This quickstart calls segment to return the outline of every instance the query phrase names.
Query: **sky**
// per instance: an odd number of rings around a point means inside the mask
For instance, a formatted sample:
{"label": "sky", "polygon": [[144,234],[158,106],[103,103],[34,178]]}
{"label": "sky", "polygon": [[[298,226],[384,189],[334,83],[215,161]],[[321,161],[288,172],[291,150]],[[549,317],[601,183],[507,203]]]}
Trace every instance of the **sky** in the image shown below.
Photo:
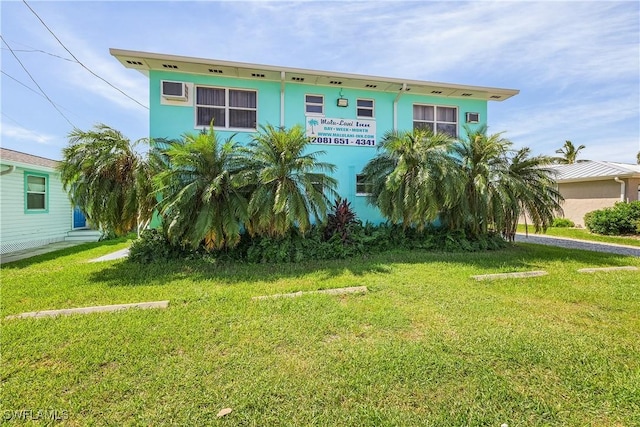
{"label": "sky", "polygon": [[640,1],[607,2],[505,1],[440,2],[436,1],[308,1],[304,2],[178,1],[140,1],[67,1],[0,1],[2,45],[1,64],[1,147],[59,160],[73,128],[88,130],[98,123],[108,124],[133,141],[148,136],[148,79],[140,72],[125,68],[108,52],[111,48],[319,70],[521,90],[519,94],[505,101],[489,103],[488,122],[490,134],[500,132],[518,148],[528,146],[534,154],[551,155],[568,140],[587,147],[579,153],[581,159],[634,163],[640,147]]}

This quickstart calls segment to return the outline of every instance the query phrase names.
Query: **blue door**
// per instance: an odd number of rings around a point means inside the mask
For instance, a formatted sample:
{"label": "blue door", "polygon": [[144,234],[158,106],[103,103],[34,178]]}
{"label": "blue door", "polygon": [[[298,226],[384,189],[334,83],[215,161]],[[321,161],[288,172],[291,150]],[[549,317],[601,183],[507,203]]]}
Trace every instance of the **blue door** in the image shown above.
{"label": "blue door", "polygon": [[73,213],[73,227],[74,229],[78,228],[82,228],[86,227],[86,218],[78,207],[75,207]]}

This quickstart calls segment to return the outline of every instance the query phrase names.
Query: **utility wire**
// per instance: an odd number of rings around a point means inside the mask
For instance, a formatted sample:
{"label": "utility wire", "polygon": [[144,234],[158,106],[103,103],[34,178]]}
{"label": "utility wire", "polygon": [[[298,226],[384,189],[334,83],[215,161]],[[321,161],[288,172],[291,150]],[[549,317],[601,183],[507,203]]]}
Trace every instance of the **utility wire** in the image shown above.
{"label": "utility wire", "polygon": [[[41,93],[30,87],[24,83],[12,76],[8,74],[4,71],[0,70],[0,73],[13,80],[27,89],[31,91],[39,96],[44,97]],[[62,108],[72,113],[74,113],[72,111],[58,104],[55,105],[57,105],[61,108]]]}
{"label": "utility wire", "polygon": [[[60,56],[43,50],[37,49],[14,49],[14,52],[26,52],[33,53],[31,52],[41,53],[54,57],[67,61],[76,63],[74,62],[77,62],[71,59]],[[6,48],[2,48],[3,50],[7,50]]]}
{"label": "utility wire", "polygon": [[4,38],[0,34],[0,38],[5,44],[16,60],[38,88],[44,96],[67,122],[73,127],[76,127],[62,112],[57,106],[49,97],[29,72],[22,62],[20,60],[11,47]]}
{"label": "utility wire", "polygon": [[149,108],[135,99],[94,72],[86,66],[66,47],[54,33],[46,24],[40,17],[29,5],[25,0],[22,1],[28,8],[38,19],[43,25],[51,34],[58,42],[70,55],[75,61],[93,75],[109,85],[110,86],[115,89],[128,98],[132,100],[145,109],[149,109]]}

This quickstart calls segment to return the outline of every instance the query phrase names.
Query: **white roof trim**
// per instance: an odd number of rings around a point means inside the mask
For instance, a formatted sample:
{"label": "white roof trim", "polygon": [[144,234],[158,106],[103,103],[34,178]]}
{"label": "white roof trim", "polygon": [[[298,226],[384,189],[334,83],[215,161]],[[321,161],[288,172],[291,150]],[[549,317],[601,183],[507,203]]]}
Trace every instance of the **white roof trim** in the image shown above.
{"label": "white roof trim", "polygon": [[[291,78],[302,78],[306,84],[354,88],[382,91],[390,91],[397,92],[405,83],[412,94],[426,95],[442,97],[455,97],[496,101],[502,101],[518,94],[520,90],[489,87],[465,85],[384,77],[276,66],[172,55],[110,48],[110,53],[120,61],[124,67],[138,70],[146,74],[150,70],[156,70],[228,77],[256,79],[282,82],[281,72],[285,74],[285,81],[289,83],[297,83]],[[330,83],[341,80],[341,84]]]}

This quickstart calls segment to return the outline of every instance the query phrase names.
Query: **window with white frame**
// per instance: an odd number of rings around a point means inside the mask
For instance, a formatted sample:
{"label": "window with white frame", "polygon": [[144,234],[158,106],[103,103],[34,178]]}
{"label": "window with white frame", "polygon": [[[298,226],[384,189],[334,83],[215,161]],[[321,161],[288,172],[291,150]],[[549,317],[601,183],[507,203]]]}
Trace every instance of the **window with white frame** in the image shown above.
{"label": "window with white frame", "polygon": [[320,115],[324,114],[324,95],[305,95],[305,114],[312,114]]}
{"label": "window with white frame", "polygon": [[198,86],[196,89],[196,126],[209,126],[213,120],[214,127],[219,128],[244,129],[255,129],[257,121],[257,91],[247,90]]}
{"label": "window with white frame", "polygon": [[374,100],[370,99],[357,99],[356,103],[357,113],[357,118],[374,118]]}
{"label": "window with white frame", "polygon": [[47,201],[47,175],[32,173],[25,173],[25,209],[29,212],[46,212],[48,208]]}
{"label": "window with white frame", "polygon": [[363,174],[357,174],[356,177],[356,195],[362,196],[369,195],[372,193],[371,183],[367,181],[366,180],[366,176]]}
{"label": "window with white frame", "polygon": [[428,105],[414,104],[413,109],[413,125],[414,129],[423,128],[429,129],[436,133],[444,133],[457,138],[457,124],[458,120],[457,107],[440,106]]}

